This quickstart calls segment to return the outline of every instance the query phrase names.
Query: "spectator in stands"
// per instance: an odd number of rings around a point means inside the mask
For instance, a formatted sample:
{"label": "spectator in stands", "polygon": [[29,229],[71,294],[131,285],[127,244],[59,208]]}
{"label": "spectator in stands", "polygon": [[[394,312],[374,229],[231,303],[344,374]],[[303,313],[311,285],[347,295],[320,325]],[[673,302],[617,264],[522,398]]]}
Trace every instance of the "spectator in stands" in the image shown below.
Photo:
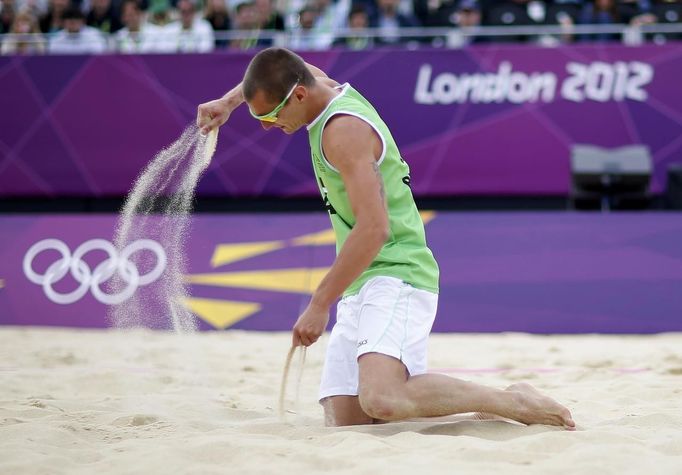
{"label": "spectator in stands", "polygon": [[478,0],[447,0],[439,5],[437,9],[433,9],[428,12],[426,17],[426,25],[433,27],[453,27],[453,29],[447,38],[433,38],[432,43],[437,46],[442,46],[445,40],[448,47],[455,48],[462,47],[472,43],[484,42],[487,38],[464,35],[461,29],[472,28],[480,26],[482,17],[481,7]]}
{"label": "spectator in stands", "polygon": [[91,0],[91,7],[86,17],[86,25],[99,29],[101,33],[107,35],[114,33],[122,28],[122,25],[118,14],[114,10],[111,0]]}
{"label": "spectator in stands", "polygon": [[15,20],[15,13],[16,11],[14,3],[10,1],[4,1],[0,3],[0,34],[9,33]]}
{"label": "spectator in stands", "polygon": [[[594,0],[585,4],[581,12],[579,19],[579,23],[586,24],[596,24],[605,25],[621,23],[621,18],[616,5],[615,0]],[[583,36],[582,40],[597,41],[603,42],[608,41],[619,41],[620,35],[612,33],[599,33],[599,34]]]}
{"label": "spectator in stands", "polygon": [[64,25],[64,29],[56,33],[49,41],[49,52],[55,54],[77,54],[100,53],[106,51],[106,42],[99,31],[96,29],[85,25],[85,17],[79,7],[71,6],[64,11],[61,17]]}
{"label": "spectator in stands", "polygon": [[70,4],[69,0],[49,0],[47,13],[40,18],[39,22],[40,28],[43,33],[53,33],[63,29],[63,14],[69,6]]}
{"label": "spectator in stands", "polygon": [[[424,5],[428,9],[426,15],[422,14],[420,19],[424,26],[434,27],[441,27],[446,26],[455,27],[459,25],[460,21],[459,14],[461,11],[478,10],[478,6],[476,2],[470,3],[464,3],[459,0],[444,0],[446,1],[436,3],[427,1],[422,2],[425,4],[432,4],[438,8],[428,8],[431,5]],[[417,9],[421,12],[421,8]]]}
{"label": "spectator in stands", "polygon": [[[369,14],[368,9],[365,4],[360,3],[356,3],[352,5],[348,18],[348,29],[360,33],[366,33],[369,26]],[[348,49],[357,50],[361,50],[371,48],[374,44],[374,39],[370,36],[359,34],[351,35],[337,38],[334,42],[334,46],[342,46]]]}
{"label": "spectator in stands", "polygon": [[46,43],[41,34],[36,17],[28,10],[26,10],[17,14],[11,27],[9,32],[10,34],[1,45],[1,53],[4,55],[17,54],[43,54],[46,50]]}
{"label": "spectator in stands", "polygon": [[[219,33],[229,31],[231,28],[231,21],[227,6],[224,0],[207,0],[204,12],[204,17],[211,25],[215,33]],[[217,37],[215,44],[217,48],[226,48],[229,44],[229,39]]]}
{"label": "spectator in stands", "polygon": [[[352,0],[351,5],[351,9],[353,4],[360,4],[364,5],[367,10],[371,25],[372,18],[376,17],[378,11],[377,8],[377,0]],[[412,4],[410,12],[414,15],[414,4],[416,0],[411,0]]]}
{"label": "spectator in stands", "polygon": [[[416,19],[419,26],[422,26],[422,23],[416,17],[414,7],[414,0],[399,0],[397,9],[399,13],[405,15],[414,17]],[[366,2],[368,0],[362,0]],[[376,0],[373,1],[376,3]]]}
{"label": "spectator in stands", "polygon": [[177,7],[179,13],[180,19],[167,25],[165,31],[168,51],[183,52],[209,52],[213,50],[215,45],[214,37],[214,33],[210,23],[196,14],[196,7],[192,0],[178,0]]}
{"label": "spectator in stands", "polygon": [[331,0],[312,0],[310,7],[316,10],[317,14],[313,30],[314,34],[318,36],[316,43],[319,49],[329,48],[332,44],[338,30],[347,27],[347,19],[350,8],[349,0],[338,0],[334,2]]}
{"label": "spectator in stands", "polygon": [[[584,24],[610,24],[623,23],[635,26],[654,23],[658,20],[651,12],[651,2],[647,0],[624,0],[600,2],[589,2],[583,5],[582,0],[556,0],[548,6],[546,23],[562,25],[567,32],[559,38],[564,42],[571,42],[575,36],[571,28],[576,22]],[[599,35],[583,35],[580,39],[584,41],[617,41],[622,37],[618,34],[601,34]]]}
{"label": "spectator in stands", "polygon": [[255,6],[259,16],[262,27],[265,30],[274,30],[283,31],[285,28],[283,16],[273,7],[273,0],[255,0]]}
{"label": "spectator in stands", "polygon": [[[548,11],[554,6],[560,9],[563,7],[567,7],[570,12],[572,16],[576,16],[582,8],[586,2],[585,0],[553,0],[547,3]],[[576,9],[572,11],[570,11],[571,9]]]}
{"label": "spectator in stands", "polygon": [[[657,19],[651,12],[651,2],[648,0],[594,0],[594,3],[587,3],[581,13],[580,19],[582,23],[608,24],[615,23],[623,23],[638,26],[655,23]],[[643,40],[643,36],[640,32],[630,29],[629,31],[625,31],[622,39],[629,44],[640,44]],[[621,35],[617,34],[598,34],[582,39],[602,41],[621,41]]]}
{"label": "spectator in stands", "polygon": [[556,0],[552,3],[547,5],[547,9],[544,21],[546,25],[555,25],[561,27],[562,33],[553,35],[543,35],[538,39],[538,43],[547,46],[556,46],[562,43],[571,43],[575,40],[573,26],[577,23],[582,7],[582,0]]}
{"label": "spectator in stands", "polygon": [[171,6],[169,0],[151,0],[149,5],[147,22],[157,26],[161,26],[162,27],[168,25],[172,21],[171,14]]}
{"label": "spectator in stands", "polygon": [[482,17],[480,5],[477,0],[460,0],[454,13],[450,18],[453,26],[458,28],[448,37],[447,44],[450,47],[462,47],[471,44],[485,42],[486,38],[468,35],[464,35],[461,29],[474,28],[480,26]]}
{"label": "spectator in stands", "polygon": [[456,0],[413,0],[413,11],[416,19],[423,26],[427,27],[436,26],[440,22],[441,10],[448,10],[452,8]]}
{"label": "spectator in stands", "polygon": [[[648,0],[617,0],[616,7],[621,18],[622,23],[626,23],[635,26],[654,23],[658,20],[652,13],[652,1]],[[665,0],[657,3],[673,3]]]}
{"label": "spectator in stands", "polygon": [[272,41],[260,38],[261,20],[256,5],[252,1],[248,0],[240,3],[235,7],[234,22],[234,30],[239,31],[241,37],[230,42],[230,48],[246,50],[258,47],[264,47],[272,45]]}
{"label": "spectator in stands", "polygon": [[163,51],[164,39],[164,35],[163,28],[143,21],[143,14],[140,4],[140,0],[123,0],[121,7],[122,16],[121,14],[122,21],[125,27],[115,33],[114,46],[115,51],[123,53],[142,53],[159,52]]}
{"label": "spectator in stands", "polygon": [[[16,11],[22,12],[27,11],[34,15],[37,18],[39,18],[47,12],[48,8],[48,0],[15,0],[14,3]],[[6,0],[2,1],[1,3],[6,3]]]}
{"label": "spectator in stands", "polygon": [[397,44],[408,40],[402,37],[399,31],[400,28],[415,27],[420,26],[418,20],[412,15],[401,14],[398,10],[400,0],[378,0],[378,11],[377,15],[372,21],[371,26],[380,29],[380,33],[377,39],[377,44],[387,44],[385,45]]}
{"label": "spectator in stands", "polygon": [[481,23],[481,10],[477,0],[460,0],[454,20],[454,24],[459,27],[463,28],[478,27]]}
{"label": "spectator in stands", "polygon": [[297,29],[292,32],[289,45],[291,49],[302,51],[307,50],[322,50],[326,49],[331,45],[326,35],[322,35],[315,30],[315,26],[319,11],[312,5],[308,5],[299,12],[299,25]]}
{"label": "spectator in stands", "polygon": [[[481,0],[483,17],[481,22],[488,26],[501,26],[505,27],[514,26],[533,26],[544,20],[542,18],[545,13],[545,4],[538,0],[505,0],[497,1]],[[499,43],[524,43],[529,41],[530,37],[526,35],[500,35],[492,37],[492,41]]]}

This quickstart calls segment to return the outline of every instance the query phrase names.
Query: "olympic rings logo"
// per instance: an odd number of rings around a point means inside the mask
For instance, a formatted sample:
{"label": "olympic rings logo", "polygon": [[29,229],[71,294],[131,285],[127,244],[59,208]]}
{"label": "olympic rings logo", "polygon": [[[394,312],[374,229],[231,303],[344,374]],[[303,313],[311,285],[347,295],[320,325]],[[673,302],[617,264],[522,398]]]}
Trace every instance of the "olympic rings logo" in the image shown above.
{"label": "olympic rings logo", "polygon": [[[134,295],[139,286],[147,285],[158,279],[166,268],[167,258],[164,249],[158,242],[148,239],[135,240],[119,253],[111,242],[103,239],[92,239],[79,246],[72,254],[64,242],[57,239],[46,239],[36,243],[27,251],[23,261],[23,269],[26,276],[31,282],[42,286],[45,294],[50,300],[58,304],[71,304],[81,299],[90,289],[95,299],[104,304],[115,305],[122,303]],[[155,268],[141,276],[134,262],[128,260],[133,253],[144,250],[154,252],[156,259]],[[33,262],[36,256],[45,250],[56,250],[61,254],[61,258],[50,265],[42,275],[33,271]],[[70,293],[59,293],[52,286],[66,276],[68,271],[80,285]],[[111,294],[103,292],[100,286],[117,273],[126,285],[120,292]],[[108,258],[99,264],[92,271],[82,257],[93,250],[102,250],[108,254]]]}

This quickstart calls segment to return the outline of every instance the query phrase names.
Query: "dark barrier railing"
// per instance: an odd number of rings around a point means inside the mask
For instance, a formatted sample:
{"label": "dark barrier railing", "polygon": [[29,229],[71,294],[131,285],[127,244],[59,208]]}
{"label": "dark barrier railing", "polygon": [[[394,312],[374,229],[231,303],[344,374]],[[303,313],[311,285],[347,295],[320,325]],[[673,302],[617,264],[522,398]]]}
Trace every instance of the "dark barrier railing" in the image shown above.
{"label": "dark barrier railing", "polygon": [[[633,25],[625,24],[496,26],[485,26],[461,28],[435,27],[399,28],[391,41],[394,46],[402,45],[414,48],[420,45],[441,46],[448,48],[460,48],[466,46],[473,39],[495,42],[512,40],[536,42],[544,46],[552,46],[574,42],[589,41],[594,37],[611,36],[610,40],[632,46],[640,45],[647,42],[662,43],[682,39],[682,23]],[[217,45],[233,42],[240,42],[239,49],[252,49],[270,45],[282,46],[297,50],[307,50],[299,46],[301,38],[318,38],[320,33],[298,29],[284,32],[272,30],[254,30],[214,31],[214,37]],[[31,45],[45,45],[44,52],[49,52],[48,44],[55,34],[0,34],[0,43],[9,42],[19,42]],[[344,28],[329,34],[335,39],[354,38],[363,38],[379,40],[387,33],[380,28],[352,29]],[[152,51],[171,53],[177,52],[168,37],[162,34],[151,46]],[[113,52],[119,51],[116,35],[102,35],[107,45],[104,51]],[[40,53],[40,50],[33,49],[27,52],[33,54]],[[14,52],[9,50],[5,54]]]}

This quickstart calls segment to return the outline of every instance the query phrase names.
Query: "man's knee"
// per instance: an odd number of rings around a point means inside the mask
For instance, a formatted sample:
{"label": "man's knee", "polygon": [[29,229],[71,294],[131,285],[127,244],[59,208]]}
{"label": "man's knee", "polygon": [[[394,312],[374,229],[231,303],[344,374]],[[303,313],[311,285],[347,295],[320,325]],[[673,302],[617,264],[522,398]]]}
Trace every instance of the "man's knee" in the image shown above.
{"label": "man's knee", "polygon": [[405,390],[408,377],[405,365],[398,359],[387,355],[376,353],[368,353],[359,357],[359,402],[364,412],[373,418],[386,421],[394,421],[406,418],[408,410]]}
{"label": "man's knee", "polygon": [[360,405],[365,413],[374,419],[386,421],[395,421],[403,418],[403,412],[400,398],[395,395],[385,391],[374,389],[360,390],[359,400]]}

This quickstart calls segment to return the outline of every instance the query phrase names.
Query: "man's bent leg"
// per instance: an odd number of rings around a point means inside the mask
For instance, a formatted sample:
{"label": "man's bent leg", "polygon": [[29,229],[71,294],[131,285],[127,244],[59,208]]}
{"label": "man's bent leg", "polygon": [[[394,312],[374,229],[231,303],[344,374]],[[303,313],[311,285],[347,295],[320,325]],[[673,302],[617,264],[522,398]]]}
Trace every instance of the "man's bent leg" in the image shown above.
{"label": "man's bent leg", "polygon": [[332,396],[326,398],[321,401],[324,410],[326,426],[331,427],[371,424],[375,421],[363,411],[358,400],[358,396]]}
{"label": "man's bent leg", "polygon": [[500,390],[437,374],[426,374],[407,377],[405,365],[398,359],[378,353],[366,353],[359,358],[359,403],[364,412],[374,418],[394,421],[417,417],[433,417],[472,412],[490,413],[528,424],[544,424],[562,426],[572,429],[575,425],[568,409],[551,399],[540,394],[529,385],[518,385],[507,390]]}

